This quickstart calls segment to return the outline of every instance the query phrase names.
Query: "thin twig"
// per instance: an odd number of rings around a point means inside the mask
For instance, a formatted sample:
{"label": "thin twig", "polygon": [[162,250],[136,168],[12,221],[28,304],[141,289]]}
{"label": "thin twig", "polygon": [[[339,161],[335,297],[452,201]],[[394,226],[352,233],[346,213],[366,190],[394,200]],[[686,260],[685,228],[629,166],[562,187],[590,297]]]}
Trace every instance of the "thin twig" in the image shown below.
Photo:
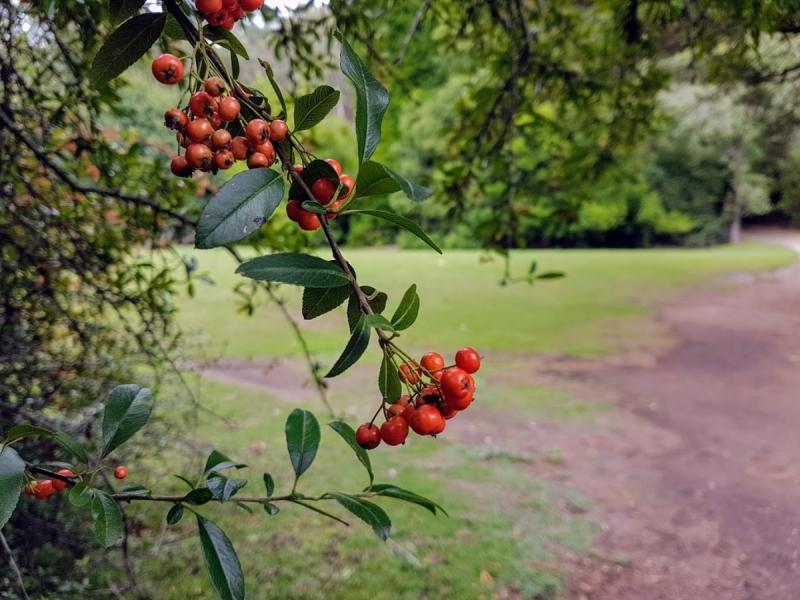
{"label": "thin twig", "polygon": [[8,554],[10,563],[13,570],[17,577],[19,586],[25,599],[29,600],[29,597],[25,588],[22,575],[14,559],[12,552],[1,530],[0,533],[0,543]]}
{"label": "thin twig", "polygon": [[420,24],[425,12],[430,5],[430,0],[425,0],[416,13],[415,18],[403,42],[397,58],[395,61],[395,65],[399,66],[401,65],[408,46]]}

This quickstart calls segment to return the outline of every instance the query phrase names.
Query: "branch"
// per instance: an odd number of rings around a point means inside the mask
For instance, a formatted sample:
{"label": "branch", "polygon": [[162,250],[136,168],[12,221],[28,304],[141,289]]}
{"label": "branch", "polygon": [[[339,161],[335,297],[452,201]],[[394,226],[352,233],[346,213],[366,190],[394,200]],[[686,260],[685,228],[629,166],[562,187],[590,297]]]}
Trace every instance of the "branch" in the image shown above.
{"label": "branch", "polygon": [[430,5],[431,0],[425,0],[416,13],[413,23],[403,42],[397,58],[395,61],[395,65],[399,66],[401,65],[408,46],[420,24],[425,12]]}
{"label": "branch", "polygon": [[6,539],[0,530],[0,542],[8,555],[11,566],[18,580],[19,586],[25,599],[29,600],[29,597],[25,588],[23,579],[20,571],[13,556],[13,554],[8,544]]}

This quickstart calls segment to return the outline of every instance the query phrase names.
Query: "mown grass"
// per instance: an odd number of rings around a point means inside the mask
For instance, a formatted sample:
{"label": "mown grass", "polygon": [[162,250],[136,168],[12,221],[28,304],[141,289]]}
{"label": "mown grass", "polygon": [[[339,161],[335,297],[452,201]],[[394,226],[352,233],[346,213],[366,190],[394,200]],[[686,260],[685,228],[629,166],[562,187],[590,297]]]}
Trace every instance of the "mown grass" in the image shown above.
{"label": "mown grass", "polygon": [[[233,505],[200,507],[199,511],[219,524],[234,542],[247,576],[248,599],[488,599],[514,589],[524,598],[558,598],[563,592],[559,552],[585,552],[598,528],[562,507],[587,502],[564,489],[534,479],[525,470],[529,461],[549,460],[548,450],[521,460],[510,447],[482,453],[455,443],[446,431],[438,440],[413,438],[402,448],[381,448],[371,453],[377,482],[390,482],[423,494],[445,506],[450,516],[433,516],[422,508],[387,499],[378,500],[393,519],[392,544],[383,544],[364,524],[351,517],[349,528],[297,506],[282,504],[279,515],[248,514]],[[573,401],[567,392],[528,385],[523,377],[504,378],[504,373],[526,374],[533,351],[584,354],[610,352],[629,339],[640,341],[643,319],[668,293],[731,271],[775,268],[790,263],[796,255],[775,245],[749,244],[703,250],[605,251],[543,251],[514,253],[514,264],[522,273],[534,257],[544,270],[565,270],[565,280],[499,287],[500,263],[480,263],[478,252],[449,252],[443,258],[430,252],[401,252],[378,249],[347,252],[362,281],[389,293],[391,312],[408,283],[417,281],[423,306],[417,324],[401,338],[415,352],[436,349],[448,355],[463,344],[473,345],[488,357],[478,377],[482,406],[505,407],[514,419],[592,418],[605,404]],[[281,494],[291,490],[292,473],[284,443],[284,422],[298,401],[290,395],[273,396],[265,390],[201,380],[201,399],[217,416],[201,412],[194,435],[200,457],[187,464],[182,452],[169,452],[153,462],[152,481],[144,482],[156,489],[186,490],[171,472],[197,478],[204,456],[213,447],[251,466],[245,472],[251,481],[241,494],[263,494],[262,473],[272,472]],[[296,341],[277,311],[267,306],[252,318],[234,314],[234,264],[221,252],[195,253],[218,285],[198,288],[196,299],[179,298],[183,328],[204,331],[205,354],[223,353],[237,358],[297,355]],[[213,594],[203,566],[191,513],[179,525],[162,530],[166,506],[135,505],[147,529],[135,544],[140,578],[157,599],[212,598]],[[331,491],[357,492],[367,484],[366,474],[348,447],[325,423],[320,405],[305,405],[320,416],[324,437],[316,460],[297,490],[308,495]],[[330,394],[335,410],[355,426],[374,410],[377,363],[374,351],[354,371],[335,381]],[[345,343],[346,326],[342,310],[303,327],[313,351],[330,364]],[[299,292],[283,289],[293,313],[299,316]],[[324,507],[345,518],[343,510],[329,502]]]}

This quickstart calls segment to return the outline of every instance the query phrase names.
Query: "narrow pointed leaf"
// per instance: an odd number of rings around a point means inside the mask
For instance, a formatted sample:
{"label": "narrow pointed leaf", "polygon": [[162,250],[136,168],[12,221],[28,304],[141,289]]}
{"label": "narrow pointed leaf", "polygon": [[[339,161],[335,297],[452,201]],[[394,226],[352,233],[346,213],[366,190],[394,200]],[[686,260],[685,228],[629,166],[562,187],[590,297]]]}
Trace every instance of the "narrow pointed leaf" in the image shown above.
{"label": "narrow pointed leaf", "polygon": [[275,505],[271,503],[266,503],[263,505],[266,512],[271,516],[273,516],[279,513],[280,509]]}
{"label": "narrow pointed leaf", "polygon": [[219,473],[210,473],[207,479],[207,485],[209,490],[218,501],[222,502],[226,502],[248,483],[248,479],[234,478],[229,478]]}
{"label": "narrow pointed leaf", "polygon": [[92,504],[92,514],[95,521],[95,525],[94,529],[96,538],[105,548],[109,548],[120,540],[123,535],[123,522],[122,513],[116,501],[108,494],[100,490],[95,489]]}
{"label": "narrow pointed leaf", "polygon": [[387,167],[384,168],[388,174],[397,184],[406,196],[407,197],[414,202],[420,202],[425,200],[433,194],[433,190],[418,184],[401,176]]}
{"label": "narrow pointed leaf", "polygon": [[315,90],[310,94],[298,98],[295,105],[294,114],[294,131],[300,131],[309,129],[320,123],[335,106],[338,102],[340,96],[340,92],[327,85],[322,85]]}
{"label": "narrow pointed leaf", "polygon": [[182,504],[178,503],[171,507],[167,514],[166,520],[168,525],[174,525],[178,523],[182,518],[184,513],[184,508]]}
{"label": "narrow pointed leaf", "polygon": [[258,230],[272,215],[282,200],[284,193],[284,183],[279,173],[270,169],[253,169],[237,174],[221,187],[219,191],[204,208],[198,222],[195,240],[195,248],[208,249],[236,242]]}
{"label": "narrow pointed leaf", "polygon": [[94,491],[83,482],[79,482],[69,490],[69,500],[72,505],[80,507],[89,504],[94,499]]}
{"label": "narrow pointed leaf", "polygon": [[341,421],[334,421],[328,424],[333,430],[337,432],[354,451],[358,459],[368,472],[371,486],[374,476],[370,459],[366,450],[358,445],[356,441],[356,433],[348,424]]}
{"label": "narrow pointed leaf", "polygon": [[231,32],[219,26],[213,26],[206,24],[203,28],[203,34],[205,38],[213,42],[224,43],[225,47],[246,60],[249,60],[249,56],[245,47],[237,37]]}
{"label": "narrow pointed leaf", "polygon": [[408,490],[389,484],[377,484],[368,489],[370,491],[375,492],[381,495],[413,503],[422,506],[436,515],[438,510],[447,515],[447,513],[441,505],[429,499]]}
{"label": "narrow pointed leaf", "polygon": [[536,276],[536,279],[552,279],[564,277],[565,274],[562,272],[553,271],[549,271]]}
{"label": "narrow pointed leaf", "polygon": [[376,329],[380,329],[386,331],[395,332],[395,327],[383,316],[379,314],[372,314],[370,315],[365,315],[364,319],[366,326]]}
{"label": "narrow pointed leaf", "polygon": [[191,491],[183,498],[183,502],[195,506],[199,506],[210,502],[214,497],[211,491],[206,488],[196,488]]}
{"label": "narrow pointed leaf", "polygon": [[347,210],[342,214],[365,214],[388,221],[412,233],[425,242],[429,246],[440,254],[442,254],[441,250],[414,221],[398,214],[386,211],[374,210]]}
{"label": "narrow pointed leaf", "polygon": [[68,434],[59,431],[54,437],[54,441],[60,445],[81,462],[88,465],[88,456],[86,451],[82,444],[76,439]]}
{"label": "narrow pointed leaf", "polygon": [[338,287],[349,284],[349,280],[342,269],[319,257],[298,253],[283,253],[257,257],[242,264],[237,268],[236,272],[255,280],[276,282],[315,288],[325,288]]}
{"label": "narrow pointed leaf", "polygon": [[[385,309],[388,298],[387,294],[383,292],[377,292],[372,286],[361,286],[362,292],[367,296],[368,302],[372,310],[376,314],[381,314]],[[352,333],[362,314],[355,292],[351,292],[347,308],[347,315],[349,330]]]}
{"label": "narrow pointed leaf", "polygon": [[145,5],[145,0],[109,0],[109,15],[111,19],[111,23],[115,26],[136,14]]}
{"label": "narrow pointed leaf", "polygon": [[391,322],[397,330],[404,330],[411,326],[416,320],[419,312],[420,300],[416,290],[416,284],[412,284],[406,291],[391,320]]}
{"label": "narrow pointed leaf", "polygon": [[274,481],[270,473],[264,473],[263,478],[264,482],[267,496],[271,497],[273,495],[275,487]]}
{"label": "narrow pointed leaf", "polygon": [[121,494],[125,494],[137,496],[147,496],[151,495],[151,491],[147,488],[143,486],[139,485],[130,485],[124,487],[120,492]]}
{"label": "narrow pointed leaf", "polygon": [[356,92],[356,113],[355,118],[359,160],[359,164],[369,160],[380,142],[382,120],[389,103],[389,94],[385,87],[378,82],[341,33],[337,31],[335,35],[342,45],[340,56],[340,68],[342,72],[354,85]]}
{"label": "narrow pointed leaf", "polygon": [[4,443],[9,444],[15,441],[35,436],[50,437],[56,434],[49,430],[27,424],[23,424],[12,427],[9,431]]}
{"label": "narrow pointed leaf", "polygon": [[300,409],[295,409],[290,414],[286,422],[285,431],[287,447],[296,477],[300,477],[312,464],[316,455],[320,441],[320,429],[317,419],[311,412]]}
{"label": "narrow pointed leaf", "polygon": [[357,362],[367,348],[369,344],[371,329],[366,323],[363,316],[356,325],[346,346],[338,360],[325,376],[327,378],[331,378],[340,375]]}
{"label": "narrow pointed leaf", "polygon": [[329,312],[335,309],[345,302],[350,297],[351,285],[345,285],[334,288],[305,288],[303,293],[302,302],[302,314],[305,320],[313,319]]}
{"label": "narrow pointed leaf", "polygon": [[167,20],[167,13],[159,13],[147,12],[133,17],[125,22],[109,36],[94,58],[89,73],[89,78],[94,87],[100,86],[110,81],[119,75],[141,58],[159,38]]}
{"label": "narrow pointed leaf", "polygon": [[372,527],[373,531],[384,541],[388,538],[391,530],[391,520],[382,508],[376,504],[360,498],[346,494],[340,493],[332,492],[328,494],[330,496],[346,509]]}
{"label": "narrow pointed leaf", "polygon": [[103,424],[103,445],[102,457],[106,456],[112,451],[127,441],[146,424],[152,411],[152,406],[146,402],[152,401],[152,394],[149,389],[130,384],[119,386],[112,391],[106,403]]}
{"label": "narrow pointed leaf", "polygon": [[247,465],[232,460],[222,453],[216,450],[213,450],[209,455],[205,464],[203,476],[209,475],[210,473],[230,468],[234,468],[238,469],[247,467]]}
{"label": "narrow pointed leaf", "polygon": [[259,59],[259,62],[264,69],[271,85],[275,93],[282,108],[283,113],[287,114],[287,109],[284,97],[280,88],[275,80],[273,70],[270,64],[263,60]]}
{"label": "narrow pointed leaf", "polygon": [[0,530],[7,523],[16,507],[26,482],[25,475],[25,463],[13,448],[0,444]]}
{"label": "narrow pointed leaf", "polygon": [[245,584],[240,562],[236,553],[230,541],[223,531],[214,523],[197,514],[197,520],[202,551],[207,570],[213,587],[220,600],[245,600]]}
{"label": "narrow pointed leaf", "polygon": [[400,187],[394,179],[389,174],[384,166],[374,161],[365,161],[360,167],[358,174],[355,197],[357,198],[394,193],[400,191]]}
{"label": "narrow pointed leaf", "polygon": [[384,354],[379,373],[379,378],[378,385],[385,402],[390,404],[396,402],[400,397],[402,393],[402,386],[399,378],[397,369],[394,365],[389,355]]}

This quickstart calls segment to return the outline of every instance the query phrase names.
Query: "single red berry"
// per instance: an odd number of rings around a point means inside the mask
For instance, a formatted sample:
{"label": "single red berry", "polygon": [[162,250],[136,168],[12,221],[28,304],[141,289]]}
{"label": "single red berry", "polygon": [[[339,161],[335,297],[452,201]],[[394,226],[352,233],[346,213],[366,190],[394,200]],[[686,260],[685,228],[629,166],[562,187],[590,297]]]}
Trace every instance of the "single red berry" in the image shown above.
{"label": "single red berry", "polygon": [[446,424],[446,420],[443,415],[439,411],[439,418],[438,423],[431,432],[433,436],[440,434],[445,430]]}
{"label": "single red berry", "polygon": [[212,134],[211,138],[212,148],[215,150],[225,149],[229,148],[232,140],[232,136],[227,130],[223,129],[219,129]]}
{"label": "single red berry", "polygon": [[472,374],[476,372],[480,369],[481,361],[480,357],[474,349],[469,347],[466,347],[461,349],[456,353],[455,360],[457,366],[465,371],[469,374]]}
{"label": "single red berry", "polygon": [[[218,11],[222,9],[223,5],[222,0],[195,0],[195,4],[197,11],[204,15],[207,15]],[[213,95],[219,95],[218,93]]]}
{"label": "single red berry", "polygon": [[176,130],[183,130],[189,122],[189,118],[184,111],[177,108],[171,108],[165,112],[165,124],[168,128]]}
{"label": "single red berry", "polygon": [[268,158],[264,155],[258,152],[254,152],[247,158],[247,165],[249,169],[260,168],[268,168],[272,164]]}
{"label": "single red berry", "polygon": [[238,0],[222,0],[223,7],[230,12],[231,11],[236,7],[238,6]]}
{"label": "single red berry", "polygon": [[187,124],[185,131],[187,137],[192,141],[196,143],[204,142],[210,138],[214,132],[214,129],[211,123],[205,118],[195,118]]}
{"label": "single red berry", "polygon": [[183,156],[177,156],[172,159],[170,166],[172,173],[178,177],[187,178],[192,176],[193,170],[189,165],[185,157]]}
{"label": "single red berry", "polygon": [[473,399],[474,389],[474,381],[471,376],[462,369],[458,367],[452,367],[445,370],[441,379],[441,388],[446,402],[452,409],[459,410],[463,410],[467,408]]}
{"label": "single red berry", "polygon": [[231,151],[226,149],[222,149],[214,153],[212,163],[214,167],[220,170],[226,170],[233,166],[235,159]]}
{"label": "single red berry", "polygon": [[220,11],[226,13],[225,17],[220,25],[223,28],[231,32],[235,24],[235,20],[233,16],[227,11],[222,10],[224,11]]}
{"label": "single red berry", "polygon": [[240,19],[244,16],[245,12],[237,2],[234,8],[229,9],[229,14],[235,21]]}
{"label": "single red berry", "polygon": [[402,382],[406,382],[412,385],[418,384],[419,380],[420,371],[418,366],[415,364],[402,363],[399,368],[398,375]]}
{"label": "single red berry", "polygon": [[212,115],[218,109],[218,103],[211,95],[204,91],[195,92],[190,98],[189,105],[190,110],[195,117],[207,117]]}
{"label": "single red berry", "polygon": [[270,126],[270,137],[274,142],[279,143],[285,139],[288,132],[288,126],[285,121],[281,120],[273,120]]}
{"label": "single red berry", "polygon": [[388,413],[393,416],[401,416],[405,410],[406,406],[398,403],[394,403],[387,410]]}
{"label": "single red berry", "polygon": [[431,372],[443,369],[445,365],[444,358],[439,353],[431,352],[424,355],[419,364],[428,371]]}
{"label": "single red berry", "polygon": [[286,210],[288,218],[293,222],[297,222],[300,215],[304,209],[301,208],[301,201],[296,199],[292,199],[287,202]]}
{"label": "single red berry", "polygon": [[339,178],[340,176],[341,178],[343,171],[340,163],[334,159],[329,158],[324,160],[333,168]]}
{"label": "single red berry", "polygon": [[223,122],[223,121],[218,112],[213,112],[208,118],[215,130],[216,129],[220,128]]}
{"label": "single red berry", "polygon": [[434,405],[426,404],[417,408],[411,416],[409,425],[413,431],[419,435],[427,435],[432,433],[437,429],[441,427],[441,424],[444,420],[438,409]]}
{"label": "single red berry", "polygon": [[259,143],[254,146],[254,151],[259,152],[267,156],[274,155],[275,153],[274,146],[270,140],[266,140],[260,143]]}
{"label": "single red berry", "polygon": [[252,146],[251,142],[245,137],[241,136],[236,136],[231,141],[231,150],[236,160],[246,160],[250,153]]}
{"label": "single red berry", "polygon": [[[52,479],[52,485],[55,491],[61,492],[68,487],[67,483],[61,480],[57,479]],[[67,469],[61,469],[57,471],[57,474],[66,477],[71,477],[75,475],[71,470]]]}
{"label": "single red berry", "polygon": [[215,12],[204,15],[207,21],[212,25],[221,26],[229,16],[229,12],[223,8]]}
{"label": "single red berry", "polygon": [[[210,95],[214,97],[220,97],[226,90],[226,86],[224,81],[219,77],[211,77],[204,82],[204,90]],[[199,11],[201,12],[215,12],[221,9],[223,4],[222,0],[197,0],[198,10],[199,10],[199,2],[203,1],[208,2],[218,2],[219,6],[213,10],[209,11]]]}
{"label": "single red berry", "polygon": [[54,491],[53,483],[51,479],[47,479],[39,482],[36,486],[34,493],[34,498],[41,500],[48,498]]}
{"label": "single red berry", "polygon": [[152,72],[155,78],[162,84],[171,85],[178,83],[182,78],[184,74],[184,67],[182,62],[175,56],[171,54],[163,54],[154,59],[152,66]]}
{"label": "single red berry", "polygon": [[340,177],[340,182],[347,187],[346,191],[343,190],[340,194],[339,199],[343,200],[348,198],[351,194],[355,186],[355,180],[349,175],[345,174]]}
{"label": "single red berry", "polygon": [[222,121],[229,122],[234,121],[240,113],[240,109],[241,109],[239,101],[235,98],[231,97],[226,97],[219,100],[218,113]]}
{"label": "single red berry", "polygon": [[364,423],[357,429],[356,438],[358,445],[365,449],[369,450],[373,449],[379,445],[381,441],[381,434],[380,430],[376,425],[368,423]]}
{"label": "single red berry", "polygon": [[128,469],[124,466],[119,466],[115,469],[114,473],[114,477],[121,480],[126,478],[128,475]]}
{"label": "single red berry", "polygon": [[410,403],[405,406],[403,413],[400,416],[404,418],[410,426],[411,420],[416,410],[414,403]]}
{"label": "single red berry", "polygon": [[251,12],[259,9],[264,4],[264,0],[239,0],[239,4],[245,12]]}
{"label": "single red berry", "polygon": [[37,488],[38,483],[36,482],[30,482],[25,485],[24,490],[25,495],[30,496],[34,496]]}
{"label": "single red berry", "polygon": [[[336,211],[341,208],[342,204],[341,200],[337,200],[335,201],[327,207],[329,211]],[[328,212],[325,217],[329,220],[335,219],[338,215],[334,212]]]}
{"label": "single red berry", "polygon": [[183,131],[177,131],[176,134],[176,140],[180,146],[184,148],[188,148],[188,146],[192,144],[192,141],[187,137]]}
{"label": "single red berry", "polygon": [[316,213],[302,209],[298,217],[297,222],[301,229],[308,231],[313,231],[321,227],[321,222],[318,215]]}
{"label": "single red berry", "polygon": [[211,167],[212,156],[212,152],[210,148],[204,144],[194,143],[186,149],[185,157],[188,165],[195,169],[205,169]]}
{"label": "single red berry", "polygon": [[407,438],[409,431],[409,424],[400,416],[394,416],[383,424],[380,429],[380,435],[382,440],[389,446],[396,446],[403,443]]}
{"label": "single red berry", "polygon": [[270,125],[261,119],[252,119],[247,125],[245,129],[245,135],[250,142],[255,145],[263,142],[269,140],[270,136]]}
{"label": "single red berry", "polygon": [[442,404],[444,405],[439,406],[440,413],[445,420],[448,420],[452,418],[457,415],[459,411],[452,408],[446,403]]}
{"label": "single red berry", "polygon": [[406,406],[410,403],[410,396],[407,394],[403,394],[405,395],[401,395],[399,399],[397,400],[396,404],[399,404],[405,407]]}
{"label": "single red berry", "polygon": [[333,197],[336,191],[336,185],[331,181],[325,178],[322,178],[313,183],[311,190],[312,194],[317,201],[324,205],[327,205]]}
{"label": "single red berry", "polygon": [[292,167],[295,172],[299,173],[303,171],[304,169],[304,165],[300,164],[297,164]]}

